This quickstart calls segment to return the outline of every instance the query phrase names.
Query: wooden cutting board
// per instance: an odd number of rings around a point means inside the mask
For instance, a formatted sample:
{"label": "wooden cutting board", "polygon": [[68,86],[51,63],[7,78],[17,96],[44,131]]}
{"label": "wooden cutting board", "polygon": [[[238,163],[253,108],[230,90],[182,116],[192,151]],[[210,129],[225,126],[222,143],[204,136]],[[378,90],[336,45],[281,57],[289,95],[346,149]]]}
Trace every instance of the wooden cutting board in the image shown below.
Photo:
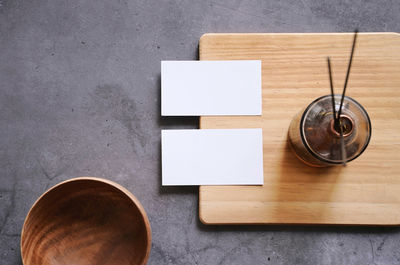
{"label": "wooden cutting board", "polygon": [[347,95],[354,98],[365,107],[370,116],[372,124],[372,136],[369,146],[361,156],[344,167],[314,168],[305,165],[295,157],[288,146],[287,133],[290,121],[294,115],[316,98],[330,93],[326,57],[331,56],[335,90],[339,95],[342,91],[353,35],[344,33],[335,34],[208,34],[201,36],[199,50],[201,60],[262,60],[263,116],[238,117],[228,116],[200,117],[200,128],[263,128],[264,186],[200,186],[199,207],[199,217],[204,224],[322,224],[375,225],[400,225],[400,35],[393,33],[360,33],[358,39],[348,86]]}

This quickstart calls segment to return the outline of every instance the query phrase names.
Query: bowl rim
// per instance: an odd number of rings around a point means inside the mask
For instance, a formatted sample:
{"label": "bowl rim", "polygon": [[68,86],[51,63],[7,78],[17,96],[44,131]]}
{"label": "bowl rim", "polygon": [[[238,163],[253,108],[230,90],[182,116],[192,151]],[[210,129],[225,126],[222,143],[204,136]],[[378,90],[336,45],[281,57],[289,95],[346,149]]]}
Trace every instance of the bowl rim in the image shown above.
{"label": "bowl rim", "polygon": [[20,244],[20,248],[22,263],[23,265],[27,265],[24,259],[24,252],[22,247],[22,243],[25,232],[26,223],[31,214],[32,211],[43,197],[47,195],[51,191],[67,183],[84,180],[101,182],[109,185],[115,188],[120,191],[132,201],[138,209],[143,220],[146,228],[147,236],[147,246],[145,255],[142,264],[147,264],[151,248],[151,243],[152,239],[151,234],[151,228],[150,223],[148,217],[144,208],[140,202],[131,192],[121,185],[113,181],[104,178],[83,176],[82,177],[78,177],[66,180],[59,183],[46,190],[46,191],[38,197],[29,210],[24,220],[21,232]]}

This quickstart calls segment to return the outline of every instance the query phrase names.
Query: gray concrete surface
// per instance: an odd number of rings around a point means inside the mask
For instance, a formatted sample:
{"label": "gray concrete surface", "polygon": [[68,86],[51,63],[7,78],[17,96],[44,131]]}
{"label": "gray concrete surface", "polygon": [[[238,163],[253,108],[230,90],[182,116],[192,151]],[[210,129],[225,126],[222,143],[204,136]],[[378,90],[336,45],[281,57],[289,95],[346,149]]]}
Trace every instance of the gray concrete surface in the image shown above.
{"label": "gray concrete surface", "polygon": [[20,233],[24,218],[33,202],[47,189],[58,182],[74,177],[87,175],[108,178],[125,186],[139,198],[148,213],[152,228],[153,241],[149,264],[400,264],[400,228],[251,226],[203,226],[198,219],[198,189],[194,187],[181,187],[161,188],[160,183],[160,128],[196,128],[198,120],[194,118],[160,118],[160,60],[166,59],[193,60],[197,58],[197,47],[200,36],[208,32],[333,32],[352,31],[356,26],[362,31],[400,31],[400,4],[399,0],[385,1],[327,1],[310,0],[260,1],[210,1],[56,0],[0,0],[0,264],[21,264],[19,245]]}

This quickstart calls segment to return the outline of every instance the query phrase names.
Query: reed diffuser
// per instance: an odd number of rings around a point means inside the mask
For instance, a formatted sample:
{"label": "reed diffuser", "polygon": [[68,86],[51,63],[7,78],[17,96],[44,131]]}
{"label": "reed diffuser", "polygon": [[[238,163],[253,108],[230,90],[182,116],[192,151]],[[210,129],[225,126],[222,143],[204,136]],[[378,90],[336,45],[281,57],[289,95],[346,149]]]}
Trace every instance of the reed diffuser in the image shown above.
{"label": "reed diffuser", "polygon": [[298,158],[308,165],[319,167],[338,165],[346,166],[347,163],[355,159],[362,154],[368,145],[371,135],[371,123],[367,111],[355,100],[345,95],[348,82],[357,38],[358,31],[356,29],[354,36],[344,87],[341,95],[335,95],[334,90],[330,58],[327,58],[330,87],[330,95],[323,96],[313,101],[303,110],[294,117],[290,125],[288,135],[293,150]]}

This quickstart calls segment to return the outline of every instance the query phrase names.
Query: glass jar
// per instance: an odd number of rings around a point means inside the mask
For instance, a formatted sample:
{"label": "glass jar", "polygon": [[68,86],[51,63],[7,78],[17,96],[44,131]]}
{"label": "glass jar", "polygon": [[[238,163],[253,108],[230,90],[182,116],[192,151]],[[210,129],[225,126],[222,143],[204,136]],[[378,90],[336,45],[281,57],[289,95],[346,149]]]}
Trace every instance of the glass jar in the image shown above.
{"label": "glass jar", "polygon": [[[288,135],[291,146],[297,157],[305,163],[311,166],[321,167],[342,164],[344,157],[346,163],[352,161],[362,154],[368,145],[371,135],[371,124],[370,119],[366,111],[358,102],[351,98],[346,96],[344,98],[340,120],[343,132],[344,148],[345,154],[342,158],[340,134],[340,127],[336,126],[333,117],[332,100],[330,95],[326,95],[315,100],[294,117],[290,125]],[[341,97],[341,95],[334,95],[336,113],[338,113]]]}

